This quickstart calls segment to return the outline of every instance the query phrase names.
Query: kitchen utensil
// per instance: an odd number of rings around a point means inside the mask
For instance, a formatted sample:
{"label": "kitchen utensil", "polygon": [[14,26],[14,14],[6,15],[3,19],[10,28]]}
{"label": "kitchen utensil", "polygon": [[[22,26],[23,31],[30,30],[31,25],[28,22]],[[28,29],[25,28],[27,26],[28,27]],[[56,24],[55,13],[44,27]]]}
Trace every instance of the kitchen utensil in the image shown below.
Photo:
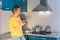
{"label": "kitchen utensil", "polygon": [[38,25],[36,25],[35,32],[39,32],[42,31],[42,26]]}
{"label": "kitchen utensil", "polygon": [[51,34],[51,29],[49,25],[47,25],[45,29],[45,31],[47,34]]}

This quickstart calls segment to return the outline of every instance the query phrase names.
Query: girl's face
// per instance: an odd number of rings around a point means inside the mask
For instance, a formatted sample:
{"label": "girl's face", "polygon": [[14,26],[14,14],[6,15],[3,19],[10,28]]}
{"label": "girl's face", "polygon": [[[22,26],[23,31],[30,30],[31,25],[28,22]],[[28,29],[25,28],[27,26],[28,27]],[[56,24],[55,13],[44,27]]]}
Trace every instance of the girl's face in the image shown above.
{"label": "girl's face", "polygon": [[19,7],[15,12],[15,13],[17,16],[21,13],[21,9]]}

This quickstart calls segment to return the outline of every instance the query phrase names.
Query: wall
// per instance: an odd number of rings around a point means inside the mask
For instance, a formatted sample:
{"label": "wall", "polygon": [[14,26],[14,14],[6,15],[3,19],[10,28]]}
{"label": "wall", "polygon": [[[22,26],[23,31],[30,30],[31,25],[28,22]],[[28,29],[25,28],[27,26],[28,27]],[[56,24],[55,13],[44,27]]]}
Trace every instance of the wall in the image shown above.
{"label": "wall", "polygon": [[49,4],[53,11],[53,19],[54,19],[52,23],[52,30],[58,32],[60,32],[60,17],[59,19],[60,15],[60,0],[48,0],[48,4]]}
{"label": "wall", "polygon": [[43,31],[46,25],[50,25],[51,26],[52,32],[60,32],[60,17],[59,19],[60,15],[60,0],[47,0],[47,1],[53,12],[54,13],[46,14],[44,13],[42,14],[38,12],[34,12],[28,13],[30,17],[29,16],[28,23],[28,27],[31,28],[31,27],[35,27],[35,25],[39,24],[43,26]]}
{"label": "wall", "polygon": [[1,33],[4,33],[9,31],[8,28],[8,21],[9,17],[11,14],[11,12],[9,11],[2,11],[1,16]]}
{"label": "wall", "polygon": [[1,9],[0,11],[0,34],[1,32]]}
{"label": "wall", "polygon": [[33,9],[34,8],[39,4],[40,4],[40,0],[28,0],[28,12],[31,12]]}
{"label": "wall", "polygon": [[28,26],[29,28],[34,27],[39,24],[40,25],[43,27],[43,31],[46,25],[51,25],[52,19],[53,21],[52,13],[46,14],[48,13],[43,12],[45,13],[35,12],[31,12],[29,16],[30,16],[28,19]]}

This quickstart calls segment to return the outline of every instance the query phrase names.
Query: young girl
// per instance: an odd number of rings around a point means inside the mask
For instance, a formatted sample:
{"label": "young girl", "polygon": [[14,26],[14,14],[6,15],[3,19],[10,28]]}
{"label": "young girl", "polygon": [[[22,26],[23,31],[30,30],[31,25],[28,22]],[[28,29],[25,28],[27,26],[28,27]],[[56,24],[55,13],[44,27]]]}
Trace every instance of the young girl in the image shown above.
{"label": "young girl", "polygon": [[14,6],[14,8],[12,10],[13,15],[9,18],[9,28],[11,36],[11,40],[26,40],[23,34],[22,27],[22,26],[26,24],[25,22],[24,24],[20,18],[21,17],[17,15],[19,15],[21,11],[20,12],[21,8],[18,6]]}

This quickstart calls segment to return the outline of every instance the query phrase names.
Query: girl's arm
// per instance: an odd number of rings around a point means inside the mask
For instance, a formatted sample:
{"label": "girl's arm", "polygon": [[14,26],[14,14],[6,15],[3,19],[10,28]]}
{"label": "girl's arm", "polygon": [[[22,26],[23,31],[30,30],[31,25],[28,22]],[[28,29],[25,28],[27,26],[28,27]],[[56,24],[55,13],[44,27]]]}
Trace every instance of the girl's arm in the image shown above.
{"label": "girl's arm", "polygon": [[15,27],[14,26],[14,30],[16,30],[21,27],[25,25],[27,23],[23,23],[21,24],[20,24]]}

